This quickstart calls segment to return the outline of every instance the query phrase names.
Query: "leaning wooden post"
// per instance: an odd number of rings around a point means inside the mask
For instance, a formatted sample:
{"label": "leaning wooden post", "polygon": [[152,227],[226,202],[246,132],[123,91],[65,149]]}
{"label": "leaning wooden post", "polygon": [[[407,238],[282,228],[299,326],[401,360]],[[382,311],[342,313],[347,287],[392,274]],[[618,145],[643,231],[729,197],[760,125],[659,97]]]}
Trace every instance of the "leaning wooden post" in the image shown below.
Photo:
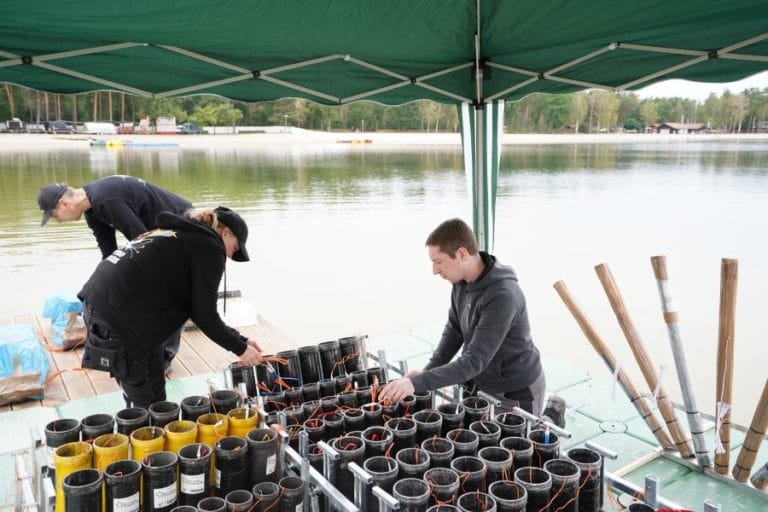
{"label": "leaning wooden post", "polygon": [[688,458],[693,456],[692,448],[681,426],[674,409],[659,379],[644,345],[631,320],[625,306],[617,285],[607,265],[599,264],[595,268],[615,315],[645,378],[650,390],[657,390],[658,395],[656,399],[660,411],[666,423],[676,447],[682,457]]}
{"label": "leaning wooden post", "polygon": [[651,262],[658,286],[664,318],[667,328],[678,377],[691,433],[695,452],[699,465],[703,467],[711,467],[711,462],[703,432],[701,414],[697,405],[691,381],[678,323],[678,312],[673,300],[666,264],[666,257],[662,255],[652,257]]}
{"label": "leaning wooden post", "polygon": [[617,375],[618,382],[647,425],[662,447],[668,449],[672,447],[672,441],[657,419],[647,402],[638,392],[628,376],[621,368],[617,369],[616,359],[584,313],[582,312],[571,293],[563,281],[559,281],[554,284],[554,287],[584,333],[589,342],[608,367],[611,372]]}
{"label": "leaning wooden post", "polygon": [[748,479],[749,475],[762,441],[768,428],[768,380],[766,380],[762,394],[755,410],[749,431],[741,448],[736,462],[732,470],[733,477],[739,481],[744,482]]}
{"label": "leaning wooden post", "polygon": [[715,469],[719,474],[727,474],[729,465],[730,435],[730,423],[732,400],[732,391],[735,335],[735,317],[736,295],[738,275],[738,260],[723,258],[721,262],[721,283],[719,329],[717,360],[716,399],[716,432]]}

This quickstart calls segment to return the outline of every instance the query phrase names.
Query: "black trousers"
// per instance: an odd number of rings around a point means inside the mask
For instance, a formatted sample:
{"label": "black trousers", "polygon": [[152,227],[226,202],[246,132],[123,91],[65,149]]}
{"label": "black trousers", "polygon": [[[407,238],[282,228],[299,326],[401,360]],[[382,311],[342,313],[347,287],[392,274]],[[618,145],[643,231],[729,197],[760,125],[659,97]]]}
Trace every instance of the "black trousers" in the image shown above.
{"label": "black trousers", "polygon": [[83,309],[84,320],[87,330],[82,366],[86,368],[108,372],[115,378],[122,390],[127,406],[148,408],[150,404],[166,400],[164,366],[164,340],[159,340],[154,350],[140,359],[132,356],[117,333],[98,313],[98,309],[86,302]]}

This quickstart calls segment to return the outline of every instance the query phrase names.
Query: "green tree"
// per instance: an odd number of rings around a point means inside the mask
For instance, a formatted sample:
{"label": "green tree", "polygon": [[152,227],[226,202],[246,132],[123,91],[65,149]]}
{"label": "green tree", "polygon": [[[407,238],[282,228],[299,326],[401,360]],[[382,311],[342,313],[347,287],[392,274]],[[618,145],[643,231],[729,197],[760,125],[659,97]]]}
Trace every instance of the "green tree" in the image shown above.
{"label": "green tree", "polygon": [[640,118],[646,126],[650,126],[658,123],[659,121],[658,103],[654,100],[643,102],[640,108]]}

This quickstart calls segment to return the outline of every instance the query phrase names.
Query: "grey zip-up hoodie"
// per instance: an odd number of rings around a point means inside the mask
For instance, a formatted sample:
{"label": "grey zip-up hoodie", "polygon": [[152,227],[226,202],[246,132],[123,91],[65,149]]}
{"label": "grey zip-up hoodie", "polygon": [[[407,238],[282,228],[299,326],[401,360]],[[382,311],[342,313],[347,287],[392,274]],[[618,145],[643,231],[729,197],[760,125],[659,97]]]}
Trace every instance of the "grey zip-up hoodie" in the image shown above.
{"label": "grey zip-up hoodie", "polygon": [[[514,272],[510,267],[499,264],[494,256],[480,252],[486,268],[475,283],[460,281],[452,286],[450,314],[440,341],[423,371],[411,379],[416,391],[433,390],[473,379],[479,390],[491,393],[501,393],[523,389],[531,385],[542,372],[538,350],[532,342],[525,300]],[[461,347],[463,353],[455,360],[451,361]]]}

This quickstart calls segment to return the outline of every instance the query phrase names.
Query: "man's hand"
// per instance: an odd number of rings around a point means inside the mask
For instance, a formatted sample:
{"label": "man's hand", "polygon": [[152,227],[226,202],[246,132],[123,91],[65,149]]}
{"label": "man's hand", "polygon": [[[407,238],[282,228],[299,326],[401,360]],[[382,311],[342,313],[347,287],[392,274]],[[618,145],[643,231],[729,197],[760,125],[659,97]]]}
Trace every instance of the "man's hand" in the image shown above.
{"label": "man's hand", "polygon": [[386,385],[381,392],[379,397],[379,401],[383,401],[387,400],[391,403],[397,403],[409,395],[413,394],[415,390],[414,386],[409,378],[403,378],[401,379],[393,380]]}
{"label": "man's hand", "polygon": [[263,353],[263,351],[259,344],[255,339],[249,338],[246,343],[250,346],[251,346],[257,350],[258,352]]}
{"label": "man's hand", "polygon": [[[239,356],[239,360],[241,365],[250,366],[254,366],[261,363],[262,359],[262,354],[260,350],[256,348],[258,345],[254,340],[248,340],[248,344],[246,350]],[[253,345],[251,342],[253,341]]]}

